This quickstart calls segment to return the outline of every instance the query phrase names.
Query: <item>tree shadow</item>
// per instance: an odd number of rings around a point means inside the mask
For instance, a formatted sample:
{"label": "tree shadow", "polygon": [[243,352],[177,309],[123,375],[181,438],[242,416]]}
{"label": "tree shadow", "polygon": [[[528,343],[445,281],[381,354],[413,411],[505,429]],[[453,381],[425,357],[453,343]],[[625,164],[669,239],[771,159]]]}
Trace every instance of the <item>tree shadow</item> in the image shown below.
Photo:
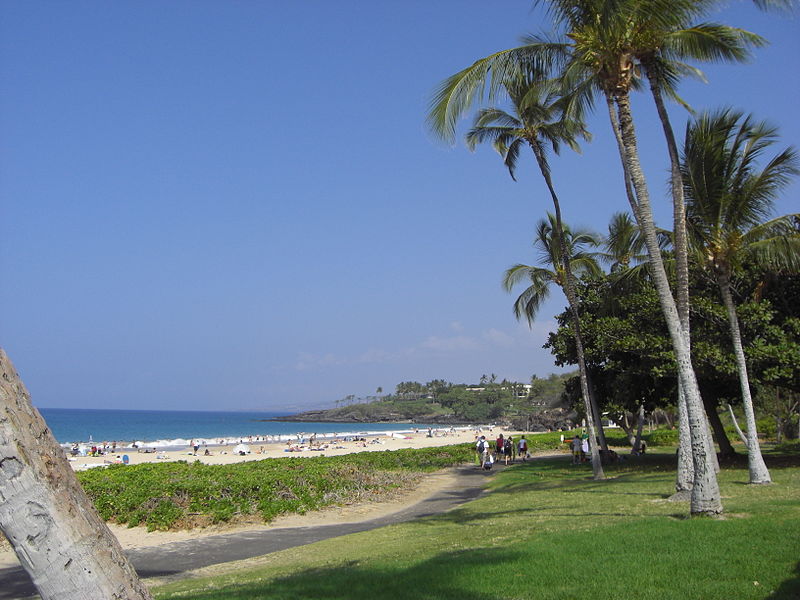
{"label": "tree shadow", "polygon": [[795,566],[794,576],[782,582],[780,586],[767,597],[770,600],[797,600],[800,596],[800,562]]}
{"label": "tree shadow", "polygon": [[229,600],[342,600],[368,598],[375,600],[462,600],[466,598],[473,600],[488,600],[496,598],[497,594],[491,590],[483,591],[474,587],[474,581],[464,577],[464,572],[472,569],[491,570],[520,558],[521,554],[495,549],[473,549],[442,553],[412,566],[366,566],[356,561],[334,566],[303,570],[288,576],[266,582],[255,582],[242,585],[233,585],[217,590],[199,590],[192,596],[196,600],[224,599]]}

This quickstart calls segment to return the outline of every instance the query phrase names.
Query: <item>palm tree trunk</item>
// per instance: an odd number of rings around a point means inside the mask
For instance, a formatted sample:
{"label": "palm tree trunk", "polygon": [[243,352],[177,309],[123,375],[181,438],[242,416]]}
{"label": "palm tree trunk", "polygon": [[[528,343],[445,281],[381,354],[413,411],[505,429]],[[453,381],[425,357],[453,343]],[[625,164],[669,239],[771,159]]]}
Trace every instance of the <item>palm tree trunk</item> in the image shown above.
{"label": "palm tree trunk", "polygon": [[[688,262],[688,247],[686,227],[685,204],[678,149],[671,123],[663,99],[660,83],[649,64],[645,64],[646,72],[650,85],[652,94],[663,129],[670,161],[670,179],[673,202],[673,244],[675,257],[677,310],[690,350],[691,348],[689,309]],[[692,473],[683,471],[688,464],[688,461],[681,461],[679,455],[678,470],[676,477],[676,492],[680,494],[683,490],[691,490],[691,484],[686,484]],[[679,427],[679,452],[686,454],[690,451],[689,427]],[[679,378],[678,383],[678,393],[679,413],[686,415],[686,410],[680,411],[681,404],[687,400]]]}
{"label": "palm tree trunk", "polygon": [[732,406],[728,402],[727,406],[729,413],[731,417],[732,423],[741,441],[747,446],[748,441],[746,436],[741,429],[739,425]]}
{"label": "palm tree trunk", "polygon": [[574,290],[568,250],[564,239],[560,203],[557,196],[541,149],[534,143],[530,144],[553,201],[557,229],[556,234],[558,236],[562,262],[565,274],[564,290],[573,316],[572,320],[578,360],[581,387],[590,439],[590,448],[592,459],[593,479],[598,480],[605,479],[602,463],[598,449],[595,421],[593,414],[597,411],[593,404],[589,389],[588,374],[585,362],[584,348],[580,328],[580,316],[578,303]]}
{"label": "palm tree trunk", "polygon": [[739,377],[747,430],[748,461],[750,484],[764,484],[771,483],[771,477],[761,454],[752,400],[751,396],[745,356],[743,350],[738,319],[730,288],[730,281],[728,273],[723,273],[718,276],[718,282],[725,306],[728,312],[731,334]]}
{"label": "palm tree trunk", "polygon": [[731,457],[737,455],[732,446],[719,416],[716,410],[717,404],[716,399],[710,399],[704,396],[703,398],[709,423],[715,438],[719,447],[719,455],[726,457]]}
{"label": "palm tree trunk", "polygon": [[719,487],[714,469],[709,467],[708,446],[705,431],[707,427],[700,393],[692,366],[690,352],[674,299],[670,290],[659,247],[645,179],[639,162],[638,149],[628,93],[622,91],[615,94],[614,98],[618,112],[619,131],[622,143],[622,161],[626,163],[638,202],[635,213],[648,250],[650,269],[670,336],[678,368],[678,375],[686,395],[694,468],[694,480],[690,510],[692,514],[720,514],[722,509]]}
{"label": "palm tree trunk", "polygon": [[590,395],[591,406],[595,412],[594,417],[597,428],[598,439],[601,450],[606,453],[608,452],[608,447],[603,425],[602,420],[602,414],[599,410],[599,406],[597,400],[597,395],[595,387],[593,384],[593,379],[587,368],[588,384]]}
{"label": "palm tree trunk", "polygon": [[4,351],[0,348],[0,529],[10,542],[22,565],[30,575],[43,600],[84,600],[88,598],[126,600],[150,600],[151,596],[130,564],[117,540],[98,515],[67,461],[63,449],[59,446],[36,409],[31,405],[29,395]]}

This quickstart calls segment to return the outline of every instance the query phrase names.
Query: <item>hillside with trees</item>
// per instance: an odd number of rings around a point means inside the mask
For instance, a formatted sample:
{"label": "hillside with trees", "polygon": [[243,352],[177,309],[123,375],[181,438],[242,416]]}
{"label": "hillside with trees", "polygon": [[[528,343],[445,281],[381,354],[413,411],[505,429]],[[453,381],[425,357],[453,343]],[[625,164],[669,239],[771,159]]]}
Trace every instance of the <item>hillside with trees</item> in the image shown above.
{"label": "hillside with trees", "polygon": [[571,425],[576,415],[568,408],[565,384],[573,375],[567,373],[540,378],[534,375],[529,384],[505,380],[498,381],[495,375],[483,375],[476,384],[456,384],[439,379],[427,382],[407,381],[397,384],[393,394],[369,396],[361,398],[351,395],[336,401],[336,407],[328,410],[309,411],[276,419],[286,421],[358,423],[385,422],[438,424],[464,424],[507,423],[532,431]]}

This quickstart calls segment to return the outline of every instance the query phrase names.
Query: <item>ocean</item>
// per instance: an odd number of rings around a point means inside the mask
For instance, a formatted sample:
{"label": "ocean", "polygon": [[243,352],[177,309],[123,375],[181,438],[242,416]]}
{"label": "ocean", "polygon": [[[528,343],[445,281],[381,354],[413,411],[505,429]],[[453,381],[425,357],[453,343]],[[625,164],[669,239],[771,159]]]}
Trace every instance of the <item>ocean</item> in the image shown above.
{"label": "ocean", "polygon": [[[166,448],[186,447],[193,440],[201,444],[211,445],[237,443],[241,441],[267,441],[282,442],[304,434],[316,433],[318,437],[369,435],[425,429],[430,426],[421,424],[410,425],[387,423],[330,423],[263,421],[286,413],[270,412],[172,411],[85,409],[37,408],[57,440],[62,446],[76,442],[85,444],[117,441],[118,446],[126,447],[134,443],[139,447]],[[443,426],[429,425],[434,428]]]}

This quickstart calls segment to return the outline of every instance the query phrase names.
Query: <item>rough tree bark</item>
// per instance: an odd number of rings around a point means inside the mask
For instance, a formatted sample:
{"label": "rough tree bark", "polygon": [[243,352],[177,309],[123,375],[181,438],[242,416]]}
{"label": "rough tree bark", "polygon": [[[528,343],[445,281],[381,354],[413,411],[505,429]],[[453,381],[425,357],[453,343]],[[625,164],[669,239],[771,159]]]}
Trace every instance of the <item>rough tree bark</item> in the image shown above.
{"label": "rough tree bark", "polygon": [[628,94],[624,91],[617,91],[613,98],[618,111],[619,137],[621,144],[621,159],[627,166],[629,176],[634,188],[638,205],[632,206],[647,247],[651,272],[672,343],[679,377],[686,397],[687,413],[691,438],[694,476],[689,513],[693,515],[717,515],[723,512],[720,490],[714,469],[710,467],[710,454],[714,450],[708,447],[707,434],[708,428],[694,371],[692,367],[689,345],[682,327],[675,302],[670,289],[658,244],[646,181],[640,164],[636,137]]}
{"label": "rough tree bark", "polygon": [[63,449],[58,445],[38,411],[31,404],[29,395],[5,352],[0,348],[0,529],[10,542],[22,565],[30,575],[43,600],[84,600],[88,599],[119,600],[151,600],[151,594],[141,582],[116,539],[98,515],[67,461]]}

